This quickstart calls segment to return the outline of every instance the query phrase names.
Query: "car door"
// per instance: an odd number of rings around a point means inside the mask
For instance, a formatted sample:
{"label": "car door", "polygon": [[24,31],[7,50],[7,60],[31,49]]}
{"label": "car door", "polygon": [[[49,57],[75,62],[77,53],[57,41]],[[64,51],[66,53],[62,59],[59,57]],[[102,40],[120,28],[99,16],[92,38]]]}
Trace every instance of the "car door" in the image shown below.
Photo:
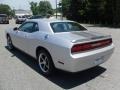
{"label": "car door", "polygon": [[27,52],[27,48],[28,44],[26,43],[28,42],[27,39],[29,38],[27,38],[29,35],[33,28],[34,24],[33,22],[27,22],[25,23],[19,27],[18,31],[15,32],[14,40],[15,38],[14,42],[15,40],[15,46],[25,52]]}
{"label": "car door", "polygon": [[26,34],[24,40],[24,41],[26,44],[25,43],[26,47],[27,48],[25,48],[27,53],[32,56],[33,56],[33,53],[35,49],[34,50],[36,41],[36,36],[39,30],[38,23],[34,22],[31,22],[33,26],[31,29],[29,29],[25,30]]}

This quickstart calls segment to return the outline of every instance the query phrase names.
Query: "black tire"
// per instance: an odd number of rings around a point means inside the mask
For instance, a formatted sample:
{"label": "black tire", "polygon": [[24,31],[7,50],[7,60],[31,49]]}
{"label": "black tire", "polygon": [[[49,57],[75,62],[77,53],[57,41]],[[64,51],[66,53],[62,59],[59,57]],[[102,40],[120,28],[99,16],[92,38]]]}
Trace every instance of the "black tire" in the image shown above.
{"label": "black tire", "polygon": [[9,20],[8,22],[5,24],[9,24]]}
{"label": "black tire", "polygon": [[16,20],[16,24],[19,24],[18,20],[17,22]]}
{"label": "black tire", "polygon": [[8,35],[7,38],[7,46],[9,50],[13,50],[14,48],[13,44],[12,43],[11,37]]}
{"label": "black tire", "polygon": [[[55,71],[55,68],[52,59],[50,55],[46,50],[39,50],[38,55],[37,54],[38,64],[39,64],[40,72],[42,74],[46,76],[49,76],[52,75],[54,72]],[[48,58],[46,60],[43,60],[41,59],[41,55],[43,59]],[[46,61],[46,62],[43,62],[43,61]],[[44,63],[44,64],[41,64],[41,63]],[[44,64],[46,64],[45,66]],[[45,71],[46,68],[46,71]],[[43,67],[45,67],[43,68]],[[44,57],[43,57],[44,56]],[[44,69],[44,70],[43,69]]]}

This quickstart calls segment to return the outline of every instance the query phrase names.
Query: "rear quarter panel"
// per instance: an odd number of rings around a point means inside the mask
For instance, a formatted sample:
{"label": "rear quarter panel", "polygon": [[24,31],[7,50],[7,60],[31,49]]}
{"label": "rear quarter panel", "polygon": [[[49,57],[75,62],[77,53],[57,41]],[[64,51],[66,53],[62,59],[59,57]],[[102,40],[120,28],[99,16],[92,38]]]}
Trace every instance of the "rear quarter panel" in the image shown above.
{"label": "rear quarter panel", "polygon": [[[72,45],[71,43],[66,40],[63,40],[59,38],[54,36],[55,35],[50,34],[52,35],[48,34],[50,35],[45,34],[43,33],[39,33],[38,35],[38,32],[35,36],[35,38],[32,42],[32,46],[30,50],[29,54],[36,58],[36,48],[40,46],[46,48],[50,54],[52,58],[55,65],[55,67],[60,67],[58,63],[58,61],[64,62],[65,63],[66,62],[66,58],[70,56],[70,49]],[[46,35],[47,35],[47,39],[46,36]]]}

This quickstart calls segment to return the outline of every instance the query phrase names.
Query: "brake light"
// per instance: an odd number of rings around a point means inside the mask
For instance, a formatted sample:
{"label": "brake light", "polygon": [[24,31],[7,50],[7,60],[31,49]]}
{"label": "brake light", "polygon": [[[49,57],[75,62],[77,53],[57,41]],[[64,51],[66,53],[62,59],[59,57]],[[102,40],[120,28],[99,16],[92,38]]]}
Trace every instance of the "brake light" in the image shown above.
{"label": "brake light", "polygon": [[71,52],[71,53],[82,52],[80,51],[85,51],[98,48],[107,46],[111,44],[112,43],[112,39],[111,38],[109,39],[98,41],[87,43],[81,44],[77,44],[72,47]]}

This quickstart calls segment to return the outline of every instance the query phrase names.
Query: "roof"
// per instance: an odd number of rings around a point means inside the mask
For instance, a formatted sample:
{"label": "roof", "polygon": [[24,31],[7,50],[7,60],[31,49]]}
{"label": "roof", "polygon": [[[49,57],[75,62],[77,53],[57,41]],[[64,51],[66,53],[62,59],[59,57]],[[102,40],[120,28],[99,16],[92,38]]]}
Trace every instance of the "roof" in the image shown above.
{"label": "roof", "polygon": [[52,29],[50,28],[49,24],[53,22],[72,22],[74,21],[64,20],[59,20],[53,19],[55,20],[51,19],[30,19],[26,21],[31,22],[37,22],[38,23],[40,28],[41,28],[41,31],[45,32],[51,34],[49,33],[53,34],[54,33]]}
{"label": "roof", "polygon": [[51,19],[31,19],[27,21],[41,22],[49,23],[56,22],[72,22],[74,21],[67,20],[63,20]]}

